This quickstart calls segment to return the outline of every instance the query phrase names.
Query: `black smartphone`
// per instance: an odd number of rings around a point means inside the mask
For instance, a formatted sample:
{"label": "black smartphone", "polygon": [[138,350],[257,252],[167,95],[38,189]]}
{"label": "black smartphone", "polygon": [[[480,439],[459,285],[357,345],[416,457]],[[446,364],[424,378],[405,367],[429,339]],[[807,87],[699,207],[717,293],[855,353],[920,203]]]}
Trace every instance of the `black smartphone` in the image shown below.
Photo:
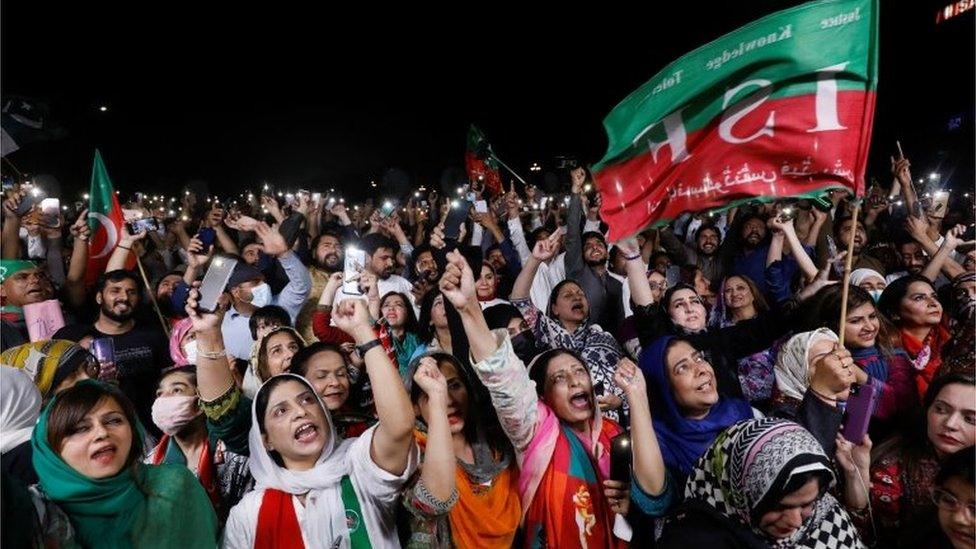
{"label": "black smartphone", "polygon": [[629,483],[631,475],[631,471],[633,455],[630,436],[628,432],[624,432],[611,439],[611,458],[610,479]]}
{"label": "black smartphone", "polygon": [[200,296],[197,309],[204,312],[214,312],[217,307],[219,297],[225,290],[228,282],[238,262],[237,260],[229,257],[221,256],[216,256],[212,261],[203,279],[200,289]]}
{"label": "black smartphone", "polygon": [[33,207],[46,197],[46,193],[41,188],[34,186],[30,186],[28,191],[20,203],[16,212],[18,216],[23,216],[33,209]]}
{"label": "black smartphone", "polygon": [[457,200],[452,203],[445,220],[444,231],[445,239],[459,240],[460,235],[460,230],[461,226],[467,218],[472,204],[466,200]]}

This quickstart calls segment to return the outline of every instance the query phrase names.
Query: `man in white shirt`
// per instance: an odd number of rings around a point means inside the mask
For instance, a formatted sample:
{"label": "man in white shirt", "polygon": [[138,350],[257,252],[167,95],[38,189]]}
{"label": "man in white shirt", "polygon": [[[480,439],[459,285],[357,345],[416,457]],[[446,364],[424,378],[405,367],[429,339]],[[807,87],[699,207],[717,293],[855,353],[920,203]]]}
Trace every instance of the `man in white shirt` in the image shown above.
{"label": "man in white shirt", "polygon": [[[411,292],[413,285],[405,278],[396,274],[396,256],[399,246],[391,239],[378,233],[372,233],[366,235],[360,242],[360,246],[366,253],[365,271],[376,276],[377,280],[377,290],[380,297],[391,291],[403,293],[409,300],[415,311],[419,315],[416,302]],[[356,297],[338,291],[334,305],[336,306],[342,301],[350,297]]]}

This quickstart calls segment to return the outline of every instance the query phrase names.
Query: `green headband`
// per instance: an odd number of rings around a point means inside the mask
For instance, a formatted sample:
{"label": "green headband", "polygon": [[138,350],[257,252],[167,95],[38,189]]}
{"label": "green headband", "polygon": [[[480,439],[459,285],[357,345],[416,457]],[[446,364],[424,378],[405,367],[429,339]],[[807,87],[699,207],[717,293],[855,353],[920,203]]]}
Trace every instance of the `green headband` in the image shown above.
{"label": "green headband", "polygon": [[0,283],[2,283],[10,276],[24,270],[38,268],[36,262],[24,260],[4,259],[0,261]]}

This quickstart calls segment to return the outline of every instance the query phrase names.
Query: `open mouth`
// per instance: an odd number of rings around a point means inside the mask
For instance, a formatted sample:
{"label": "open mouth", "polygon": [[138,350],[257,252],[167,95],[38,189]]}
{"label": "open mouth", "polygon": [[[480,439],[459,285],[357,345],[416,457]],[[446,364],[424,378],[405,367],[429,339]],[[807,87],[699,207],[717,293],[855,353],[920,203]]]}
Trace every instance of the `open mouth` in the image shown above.
{"label": "open mouth", "polygon": [[304,423],[294,432],[294,439],[301,443],[308,443],[314,441],[318,434],[318,429],[313,423]]}
{"label": "open mouth", "polygon": [[463,419],[463,415],[459,412],[453,412],[447,415],[447,419],[448,417],[449,424],[454,425],[460,423]]}
{"label": "open mouth", "polygon": [[713,388],[713,382],[710,378],[709,380],[702,383],[696,387],[696,391],[701,392],[710,392]]}
{"label": "open mouth", "polygon": [[584,310],[584,306],[582,302],[578,302],[574,304],[573,304],[571,309],[575,312],[581,312]]}
{"label": "open mouth", "polygon": [[569,400],[572,407],[579,410],[590,410],[590,402],[589,395],[584,391],[580,391],[570,396]]}
{"label": "open mouth", "polygon": [[115,457],[117,450],[114,445],[108,445],[99,449],[91,455],[91,459],[103,465],[110,463]]}

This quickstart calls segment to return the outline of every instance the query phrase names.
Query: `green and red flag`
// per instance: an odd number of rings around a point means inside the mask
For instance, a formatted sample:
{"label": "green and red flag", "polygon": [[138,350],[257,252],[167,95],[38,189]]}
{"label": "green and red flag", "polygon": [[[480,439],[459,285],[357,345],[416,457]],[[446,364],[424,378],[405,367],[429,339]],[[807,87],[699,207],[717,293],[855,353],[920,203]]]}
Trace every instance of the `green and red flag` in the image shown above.
{"label": "green and red flag", "polygon": [[476,126],[471,125],[468,135],[465,159],[466,170],[470,182],[482,181],[489,192],[496,195],[502,192],[502,184],[500,170],[500,164],[485,136]]}
{"label": "green and red flag", "polygon": [[877,76],[878,0],[820,0],[771,14],[699,48],[673,62],[616,106],[603,122],[609,139],[608,152],[592,170],[602,195],[602,217],[609,225],[611,242],[635,234],[646,227],[664,224],[685,212],[728,207],[750,200],[821,196],[829,188],[844,188],[863,195],[865,168],[873,121]]}
{"label": "green and red flag", "polygon": [[[94,160],[89,194],[88,223],[93,232],[89,244],[89,255],[85,278],[86,285],[92,285],[104,271],[110,257],[118,244],[124,220],[122,210],[99,151],[96,149]],[[128,268],[132,268],[136,264],[130,255]]]}

